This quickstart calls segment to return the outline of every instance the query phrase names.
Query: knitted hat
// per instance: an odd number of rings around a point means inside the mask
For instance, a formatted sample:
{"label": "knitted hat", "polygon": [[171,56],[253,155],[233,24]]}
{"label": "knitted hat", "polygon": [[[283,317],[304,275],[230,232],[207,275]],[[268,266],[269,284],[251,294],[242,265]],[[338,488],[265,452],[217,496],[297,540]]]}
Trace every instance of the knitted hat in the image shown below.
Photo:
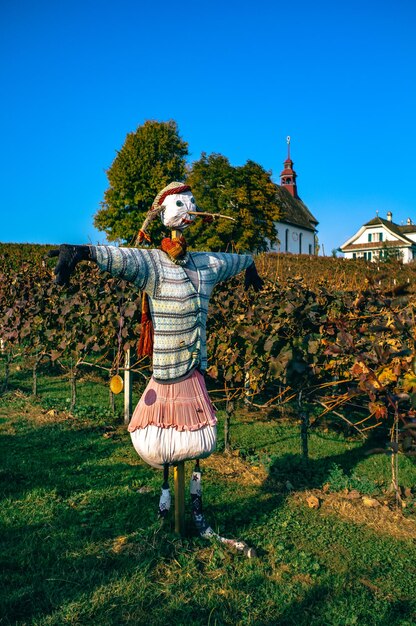
{"label": "knitted hat", "polygon": [[136,239],[136,244],[140,244],[144,239],[150,243],[151,239],[147,232],[147,228],[152,221],[159,215],[162,210],[163,202],[166,197],[170,195],[183,193],[192,189],[181,182],[174,181],[170,183],[157,194],[152,204],[151,208],[148,212]]}

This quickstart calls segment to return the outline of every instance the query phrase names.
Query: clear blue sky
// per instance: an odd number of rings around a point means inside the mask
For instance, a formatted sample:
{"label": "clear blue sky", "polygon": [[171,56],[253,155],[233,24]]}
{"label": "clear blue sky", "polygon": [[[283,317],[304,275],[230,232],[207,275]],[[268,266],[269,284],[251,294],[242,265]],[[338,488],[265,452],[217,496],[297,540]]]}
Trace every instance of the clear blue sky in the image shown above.
{"label": "clear blue sky", "polygon": [[236,166],[252,159],[271,171],[277,183],[286,153],[286,135],[292,135],[292,156],[298,176],[298,192],[319,221],[319,239],[328,255],[378,212],[384,218],[389,209],[398,224],[409,216],[416,222],[416,36],[416,4],[414,0],[337,2],[213,0],[206,2],[60,0],[2,0],[0,8],[0,119],[1,141],[0,164],[0,242],[76,243],[103,242],[105,237],[93,228],[93,218],[107,185],[106,172],[128,134],[148,119],[177,121],[182,138],[189,143],[190,161],[198,159],[202,151],[222,153]]}

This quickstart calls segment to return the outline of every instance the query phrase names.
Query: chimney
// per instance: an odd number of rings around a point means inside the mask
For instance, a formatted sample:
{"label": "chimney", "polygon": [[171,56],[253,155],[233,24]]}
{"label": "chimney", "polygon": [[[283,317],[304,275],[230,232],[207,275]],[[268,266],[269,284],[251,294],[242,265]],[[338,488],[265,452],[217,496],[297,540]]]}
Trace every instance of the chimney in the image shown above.
{"label": "chimney", "polygon": [[387,213],[387,221],[392,222],[392,213],[393,212],[389,211]]}

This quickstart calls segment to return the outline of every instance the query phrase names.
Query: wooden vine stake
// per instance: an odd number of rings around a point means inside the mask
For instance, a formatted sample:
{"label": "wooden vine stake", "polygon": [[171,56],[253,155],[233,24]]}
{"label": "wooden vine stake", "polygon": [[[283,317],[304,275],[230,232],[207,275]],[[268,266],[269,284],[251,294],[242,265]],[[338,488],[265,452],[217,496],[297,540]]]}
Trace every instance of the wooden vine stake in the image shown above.
{"label": "wooden vine stake", "polygon": [[302,390],[300,390],[297,397],[299,416],[301,420],[301,438],[302,452],[303,456],[307,461],[309,458],[309,450],[308,446],[309,440],[309,415],[306,408],[302,406]]}
{"label": "wooden vine stake", "polygon": [[391,458],[391,476],[392,474],[391,489],[394,491],[396,499],[396,507],[398,508],[402,502],[399,485],[399,467],[398,463],[399,441],[399,424],[398,405],[396,401],[395,406],[395,413],[394,422],[391,431],[391,447],[392,451]]}
{"label": "wooden vine stake", "polygon": [[124,424],[128,425],[132,414],[132,373],[130,368],[131,366],[131,355],[130,348],[128,348],[125,355],[124,385]]}

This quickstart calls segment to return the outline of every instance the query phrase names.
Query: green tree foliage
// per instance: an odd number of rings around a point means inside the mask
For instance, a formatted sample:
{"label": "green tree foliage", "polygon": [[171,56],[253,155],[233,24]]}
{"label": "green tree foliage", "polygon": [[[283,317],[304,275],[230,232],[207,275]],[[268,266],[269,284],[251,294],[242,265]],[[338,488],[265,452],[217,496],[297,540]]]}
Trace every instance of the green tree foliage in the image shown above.
{"label": "green tree foliage", "polygon": [[394,260],[398,261],[403,259],[402,251],[398,248],[392,247],[387,246],[386,242],[384,242],[382,249],[379,254],[379,262],[388,262]]}
{"label": "green tree foliage", "polygon": [[236,250],[265,251],[268,247],[268,241],[275,242],[277,238],[274,222],[279,218],[279,208],[276,201],[276,186],[272,181],[269,173],[258,164],[249,160],[244,166],[233,167],[225,156],[218,154],[207,155],[203,153],[200,159],[193,164],[187,178],[187,183],[191,186],[198,205],[204,211],[228,215],[235,218],[236,222],[223,219],[216,220],[209,226],[198,220],[187,232],[187,239],[192,247],[207,250],[224,250],[233,246]]}
{"label": "green tree foliage", "polygon": [[[188,153],[188,144],[180,138],[176,122],[171,120],[167,122],[147,121],[134,132],[128,134],[124,144],[107,172],[109,187],[105,192],[103,202],[94,219],[95,227],[105,232],[109,241],[131,242],[135,237],[155,196],[165,185],[174,180],[182,180],[185,175],[185,159]],[[158,220],[152,226],[153,230],[161,227]]]}

